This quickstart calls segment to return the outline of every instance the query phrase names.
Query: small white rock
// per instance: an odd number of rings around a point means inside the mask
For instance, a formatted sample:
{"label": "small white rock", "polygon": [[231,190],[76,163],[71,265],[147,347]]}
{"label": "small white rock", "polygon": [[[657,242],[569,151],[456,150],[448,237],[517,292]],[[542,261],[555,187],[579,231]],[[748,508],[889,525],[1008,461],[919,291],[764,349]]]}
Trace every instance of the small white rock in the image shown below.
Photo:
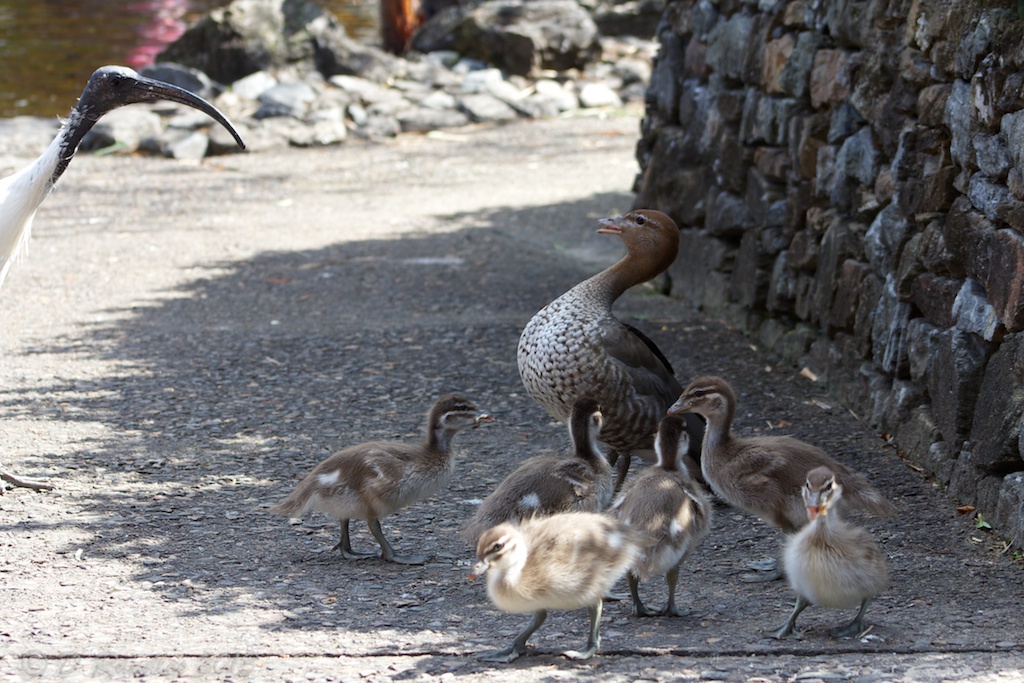
{"label": "small white rock", "polygon": [[260,71],[249,75],[235,82],[231,85],[231,89],[235,94],[248,99],[256,100],[266,91],[278,84],[277,78],[264,71]]}
{"label": "small white rock", "polygon": [[580,89],[579,100],[581,105],[585,108],[610,106],[613,107],[618,107],[622,105],[621,99],[616,92],[607,86],[601,83],[587,83]]}
{"label": "small white rock", "polygon": [[488,87],[493,84],[505,80],[500,69],[494,68],[488,68],[469,72],[465,75],[462,85],[462,91],[466,93],[475,93],[486,92]]}

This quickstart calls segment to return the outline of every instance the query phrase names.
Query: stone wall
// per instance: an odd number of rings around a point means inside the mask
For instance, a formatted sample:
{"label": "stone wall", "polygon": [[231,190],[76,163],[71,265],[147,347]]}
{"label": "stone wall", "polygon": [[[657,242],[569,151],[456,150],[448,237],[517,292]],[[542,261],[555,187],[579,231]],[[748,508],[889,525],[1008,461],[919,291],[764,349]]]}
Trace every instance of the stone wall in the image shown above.
{"label": "stone wall", "polygon": [[975,506],[1006,535],[1024,541],[1024,43],[1024,21],[1016,15],[1016,3],[972,0],[720,0],[668,0],[659,30],[660,42],[639,146],[638,206],[659,208],[673,215],[683,228],[683,247],[673,272],[673,293],[689,304],[745,327],[768,349],[807,364],[828,382],[831,391],[952,492],[957,501]]}

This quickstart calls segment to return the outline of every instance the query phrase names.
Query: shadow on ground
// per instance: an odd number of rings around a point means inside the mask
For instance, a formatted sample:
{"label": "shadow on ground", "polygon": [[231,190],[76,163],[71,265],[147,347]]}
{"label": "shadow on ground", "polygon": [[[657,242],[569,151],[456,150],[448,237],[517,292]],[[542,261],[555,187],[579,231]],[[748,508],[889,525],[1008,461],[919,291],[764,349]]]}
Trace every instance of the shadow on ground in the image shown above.
{"label": "shadow on ground", "polygon": [[[343,243],[312,251],[266,253],[242,262],[210,263],[211,276],[198,278],[155,305],[139,308],[79,340],[58,339],[28,353],[85,355],[115,362],[119,372],[95,382],[61,380],[0,396],[5,416],[49,415],[106,425],[116,438],[80,443],[71,453],[41,455],[77,472],[79,512],[61,523],[83,531],[55,552],[130,562],[135,582],[174,607],[179,619],[227,617],[230,627],[331,636],[338,648],[376,655],[429,653],[420,670],[435,675],[466,664],[458,655],[503,644],[523,626],[526,616],[495,615],[482,586],[465,581],[471,551],[456,534],[474,506],[522,457],[564,449],[568,439],[521,391],[514,350],[523,324],[540,306],[616,257],[620,246],[593,235],[592,217],[623,197],[599,196],[573,205],[450,216],[450,233]],[[682,381],[697,374],[718,373],[733,381],[741,398],[738,431],[788,433],[816,442],[872,478],[899,505],[899,519],[867,522],[889,555],[895,585],[868,613],[874,630],[859,640],[831,641],[824,629],[849,616],[809,609],[802,621],[810,630],[804,640],[775,644],[758,631],[784,619],[791,597],[785,585],[750,586],[737,581],[747,561],[776,553],[778,538],[751,518],[717,506],[715,531],[684,572],[682,602],[694,608],[686,619],[631,620],[626,604],[608,605],[604,627],[605,652],[625,655],[660,652],[715,655],[899,651],[995,647],[995,638],[1024,643],[1017,611],[1024,588],[1021,574],[988,553],[951,503],[901,462],[894,451],[790,367],[761,355],[754,345],[718,321],[698,319],[666,298],[639,291],[619,308],[663,347]],[[373,438],[414,438],[434,397],[450,390],[463,391],[496,416],[497,423],[459,435],[460,472],[445,493],[384,521],[385,532],[400,550],[427,549],[435,558],[423,568],[396,567],[373,560],[346,563],[330,551],[338,533],[334,521],[314,516],[298,527],[266,513],[313,465],[341,446]],[[584,614],[554,614],[536,640],[544,653],[579,646],[584,638]],[[8,535],[43,533],[55,523],[27,519],[0,530]],[[550,222],[566,212],[586,218],[553,234]],[[651,603],[665,600],[660,580],[642,587]],[[358,521],[353,543],[366,548],[374,543]],[[527,658],[517,667],[551,664],[544,658]]]}

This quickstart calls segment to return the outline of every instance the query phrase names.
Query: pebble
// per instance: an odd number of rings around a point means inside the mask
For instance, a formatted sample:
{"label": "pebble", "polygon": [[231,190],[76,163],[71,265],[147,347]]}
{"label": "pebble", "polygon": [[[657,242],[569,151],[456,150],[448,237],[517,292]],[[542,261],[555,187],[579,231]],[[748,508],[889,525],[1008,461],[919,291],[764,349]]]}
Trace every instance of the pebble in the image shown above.
{"label": "pebble", "polygon": [[580,105],[586,108],[603,107],[618,107],[622,105],[622,100],[616,92],[606,85],[601,83],[587,83],[581,89],[579,95]]}
{"label": "pebble", "polygon": [[817,681],[840,680],[849,680],[849,674],[839,672],[835,672],[815,670],[801,673],[796,676],[796,681]]}
{"label": "pebble", "polygon": [[201,160],[206,154],[209,144],[209,137],[202,133],[194,132],[179,140],[168,145],[166,152],[166,156],[180,160]]}
{"label": "pebble", "polygon": [[237,81],[231,85],[231,93],[239,98],[256,101],[260,98],[262,94],[277,84],[277,79],[267,72],[263,71],[258,71]]}
{"label": "pebble", "polygon": [[[250,153],[286,146],[307,147],[343,144],[351,133],[362,139],[387,139],[402,133],[419,133],[458,128],[474,123],[503,123],[522,118],[550,118],[582,108],[618,108],[637,100],[628,89],[645,88],[650,76],[650,64],[658,43],[630,38],[627,51],[613,38],[605,39],[601,67],[587,68],[587,83],[577,83],[578,74],[545,72],[535,79],[508,77],[499,69],[473,59],[459,59],[456,53],[441,51],[394,59],[394,74],[383,83],[352,75],[335,75],[325,80],[315,69],[284,69],[277,71],[258,71],[226,86],[211,102],[224,113],[240,133]],[[229,133],[201,113],[188,107],[162,103],[118,109],[104,117],[83,141],[83,151],[105,148],[124,153],[142,151],[179,159],[197,160],[210,155],[236,153],[238,149]],[[23,121],[0,122],[1,151],[33,155],[52,138],[52,122],[38,119],[39,134],[20,134],[33,128]],[[141,71],[170,81],[207,82],[206,74],[176,64],[162,63]]]}
{"label": "pebble", "polygon": [[468,113],[471,119],[478,121],[501,122],[515,120],[518,116],[517,111],[498,98],[488,94],[471,94],[459,98],[459,106]]}

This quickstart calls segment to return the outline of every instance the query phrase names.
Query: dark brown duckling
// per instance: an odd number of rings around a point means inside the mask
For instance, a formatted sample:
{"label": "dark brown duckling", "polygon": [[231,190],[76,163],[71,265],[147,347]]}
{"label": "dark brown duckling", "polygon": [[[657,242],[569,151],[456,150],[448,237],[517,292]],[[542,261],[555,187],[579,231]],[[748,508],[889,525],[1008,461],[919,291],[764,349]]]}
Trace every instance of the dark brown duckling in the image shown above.
{"label": "dark brown duckling", "polygon": [[337,519],[341,528],[341,538],[337,546],[346,559],[362,559],[375,554],[352,551],[349,536],[349,519],[364,519],[381,548],[383,560],[404,564],[422,564],[428,559],[427,555],[397,555],[383,534],[379,520],[410,504],[431,496],[447,484],[454,472],[454,454],[451,448],[452,438],[462,429],[493,419],[465,398],[454,394],[439,398],[428,414],[426,439],[419,443],[372,441],[351,446],[334,454],[315,467],[284,501],[269,510],[273,513],[298,518],[310,510],[318,510]]}
{"label": "dark brown duckling", "polygon": [[602,414],[597,402],[589,398],[582,398],[574,404],[569,422],[569,431],[573,451],[565,456],[537,456],[528,459],[504,479],[483,502],[463,533],[464,537],[474,545],[485,530],[504,522],[516,522],[533,517],[573,511],[588,512],[600,512],[607,508],[613,495],[613,483],[610,466],[597,445],[597,437],[602,425]]}
{"label": "dark brown duckling", "polygon": [[[687,434],[682,416],[667,416],[661,422],[655,443],[658,460],[656,465],[646,469],[633,479],[612,506],[611,513],[626,524],[654,541],[654,545],[646,547],[627,577],[633,602],[633,614],[637,616],[683,616],[689,612],[676,606],[675,597],[680,566],[711,530],[712,506],[703,488],[693,480],[683,460],[688,449]],[[644,606],[639,596],[639,582],[655,575],[665,575],[668,589],[668,603],[662,611],[651,611]]]}

